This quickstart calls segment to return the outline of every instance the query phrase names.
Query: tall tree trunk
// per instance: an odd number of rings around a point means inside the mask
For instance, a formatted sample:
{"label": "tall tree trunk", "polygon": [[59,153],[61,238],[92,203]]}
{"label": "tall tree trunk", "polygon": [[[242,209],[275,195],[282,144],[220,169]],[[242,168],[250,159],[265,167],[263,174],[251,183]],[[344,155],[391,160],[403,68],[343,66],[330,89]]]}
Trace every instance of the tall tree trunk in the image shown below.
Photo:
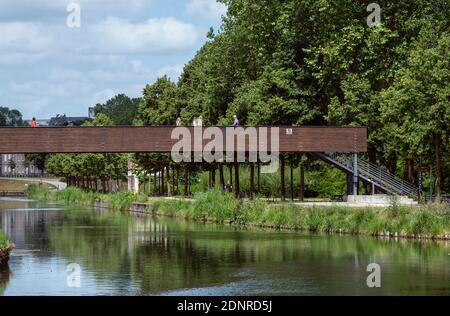
{"label": "tall tree trunk", "polygon": [[249,174],[250,172],[249,179],[249,184],[250,198],[253,199],[254,199],[255,195],[254,184],[255,183],[254,178],[254,164],[255,163],[251,162],[249,164]]}
{"label": "tall tree trunk", "polygon": [[210,165],[208,172],[208,189],[211,189],[212,187],[212,172],[211,167]]}
{"label": "tall tree trunk", "polygon": [[388,165],[388,169],[390,173],[394,175],[396,174],[397,166],[397,158],[396,156],[392,156],[389,158]]}
{"label": "tall tree trunk", "polygon": [[160,169],[159,172],[159,177],[158,181],[159,187],[159,196],[162,196],[164,193],[164,169]]}
{"label": "tall tree trunk", "polygon": [[281,196],[281,200],[284,201],[285,201],[286,196],[285,179],[285,158],[282,154],[280,157],[280,163],[281,161],[280,168],[280,174]]}
{"label": "tall tree trunk", "polygon": [[187,167],[185,167],[184,180],[184,194],[186,197],[189,196],[189,171]]}
{"label": "tall tree trunk", "polygon": [[293,160],[291,155],[290,160],[290,184],[291,196],[291,200],[294,201],[294,181],[293,164]]}
{"label": "tall tree trunk", "polygon": [[175,177],[175,170],[176,170],[175,166],[173,166],[172,171],[172,195],[176,195]]}
{"label": "tall tree trunk", "polygon": [[233,186],[233,165],[231,164],[230,163],[228,167],[229,171],[229,179],[230,179],[229,181],[232,186]]}
{"label": "tall tree trunk", "polygon": [[225,186],[225,181],[223,165],[221,162],[219,165],[219,173],[221,189],[224,190]]}
{"label": "tall tree trunk", "polygon": [[167,187],[167,195],[170,196],[171,196],[171,192],[170,181],[171,181],[170,174],[170,166],[167,166],[166,169],[167,175],[166,179]]}
{"label": "tall tree trunk", "polygon": [[305,190],[304,181],[304,167],[301,163],[300,168],[300,197],[299,195],[300,201],[304,201],[304,194]]}
{"label": "tall tree trunk", "polygon": [[180,169],[179,167],[175,170],[177,170],[176,173],[176,195],[180,195],[179,186],[179,173]]}
{"label": "tall tree trunk", "polygon": [[157,176],[157,172],[155,169],[154,174],[154,193],[155,197],[158,191]]}
{"label": "tall tree trunk", "polygon": [[212,164],[211,171],[211,184],[212,188],[215,188],[216,184],[216,167],[213,165]]}
{"label": "tall tree trunk", "polygon": [[257,190],[259,195],[261,188],[260,183],[261,185],[260,180],[260,174],[261,172],[260,167],[260,163],[258,160],[257,165]]}
{"label": "tall tree trunk", "polygon": [[435,149],[436,169],[436,183],[435,187],[437,199],[440,199],[441,192],[443,189],[443,173],[441,157],[441,142],[439,138],[436,138],[435,145]]}
{"label": "tall tree trunk", "polygon": [[148,195],[150,196],[152,194],[151,187],[151,175],[152,174],[148,173]]}
{"label": "tall tree trunk", "polygon": [[239,163],[237,162],[235,162],[235,184],[234,189],[235,187],[235,192],[236,198],[239,198],[240,194],[240,184],[239,167]]}
{"label": "tall tree trunk", "polygon": [[406,159],[405,160],[405,164],[404,177],[403,175],[404,180],[408,182],[413,184],[415,183],[414,168],[413,162],[412,159],[408,158]]}
{"label": "tall tree trunk", "polygon": [[165,194],[165,168],[162,168],[161,173],[161,195],[164,196]]}

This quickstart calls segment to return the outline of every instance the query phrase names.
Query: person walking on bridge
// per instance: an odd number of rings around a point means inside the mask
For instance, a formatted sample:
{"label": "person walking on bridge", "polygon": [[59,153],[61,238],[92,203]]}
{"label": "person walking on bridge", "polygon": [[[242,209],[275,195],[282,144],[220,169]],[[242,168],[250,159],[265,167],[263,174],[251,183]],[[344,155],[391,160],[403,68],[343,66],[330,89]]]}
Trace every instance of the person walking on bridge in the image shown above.
{"label": "person walking on bridge", "polygon": [[36,127],[37,125],[36,119],[37,118],[33,117],[31,123],[31,127]]}
{"label": "person walking on bridge", "polygon": [[237,117],[237,115],[233,115],[233,122],[232,127],[236,127],[240,126],[240,123]]}

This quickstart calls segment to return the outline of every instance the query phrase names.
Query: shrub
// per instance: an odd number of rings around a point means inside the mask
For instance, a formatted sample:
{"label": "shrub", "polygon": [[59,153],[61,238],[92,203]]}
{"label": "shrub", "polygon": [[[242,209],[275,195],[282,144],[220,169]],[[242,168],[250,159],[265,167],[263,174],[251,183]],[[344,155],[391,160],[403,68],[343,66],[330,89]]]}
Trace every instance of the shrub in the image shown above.
{"label": "shrub", "polygon": [[235,218],[235,222],[240,225],[255,224],[261,223],[263,220],[263,216],[267,205],[264,201],[260,200],[254,200],[243,203],[236,211]]}
{"label": "shrub", "polygon": [[0,228],[0,249],[5,248],[9,246],[9,240],[8,238]]}
{"label": "shrub", "polygon": [[135,198],[135,197],[134,193],[126,191],[121,191],[115,194],[111,194],[109,197],[109,205],[108,203],[109,208],[116,210],[128,210],[130,209]]}
{"label": "shrub", "polygon": [[205,193],[200,193],[196,194],[194,204],[193,206],[194,218],[203,220],[207,219],[211,219],[219,222],[223,222],[227,220],[234,220],[234,216],[238,205],[237,201],[233,195],[228,192],[224,192],[218,189],[214,189]]}

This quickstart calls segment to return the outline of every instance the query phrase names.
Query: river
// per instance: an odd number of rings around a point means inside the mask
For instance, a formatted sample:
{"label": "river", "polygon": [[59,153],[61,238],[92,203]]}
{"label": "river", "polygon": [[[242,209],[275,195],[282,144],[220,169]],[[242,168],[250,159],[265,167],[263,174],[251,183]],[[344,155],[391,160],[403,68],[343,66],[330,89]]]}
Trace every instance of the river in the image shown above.
{"label": "river", "polygon": [[[450,244],[443,242],[378,239],[370,237],[324,235],[257,229],[241,229],[224,225],[213,225],[111,211],[69,207],[23,199],[0,199],[0,226],[17,246],[11,255],[9,266],[0,270],[0,295],[235,295],[450,295]],[[380,282],[380,287],[371,288],[367,284],[367,278],[374,270],[367,272],[367,266],[372,263],[380,265],[380,274],[375,276]]]}

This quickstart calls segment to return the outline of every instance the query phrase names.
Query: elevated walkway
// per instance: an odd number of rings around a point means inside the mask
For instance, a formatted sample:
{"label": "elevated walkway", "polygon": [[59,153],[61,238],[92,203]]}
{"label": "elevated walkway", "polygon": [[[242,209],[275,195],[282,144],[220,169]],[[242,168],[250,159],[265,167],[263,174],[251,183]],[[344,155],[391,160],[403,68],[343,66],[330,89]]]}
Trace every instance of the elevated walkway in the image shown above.
{"label": "elevated walkway", "polygon": [[354,155],[344,154],[336,154],[312,153],[311,155],[343,171],[349,175],[352,175],[372,187],[392,195],[400,196],[404,196],[418,200],[418,188],[406,181],[390,173],[387,170]]}

